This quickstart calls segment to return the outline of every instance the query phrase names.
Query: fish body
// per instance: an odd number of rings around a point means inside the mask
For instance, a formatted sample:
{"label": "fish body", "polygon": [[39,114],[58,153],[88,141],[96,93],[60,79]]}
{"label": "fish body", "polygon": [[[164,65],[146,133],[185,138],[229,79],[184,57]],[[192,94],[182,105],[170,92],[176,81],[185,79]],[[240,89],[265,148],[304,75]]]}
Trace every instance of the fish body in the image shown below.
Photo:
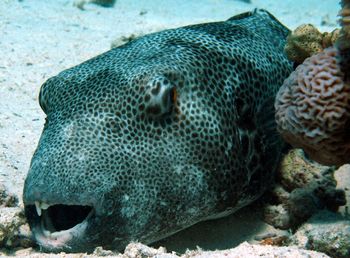
{"label": "fish body", "polygon": [[48,116],[25,182],[23,197],[26,215],[36,241],[46,251],[91,251],[97,246],[121,250],[131,241],[139,241],[147,244],[161,239],[201,221],[227,215],[257,199],[271,184],[284,144],[276,132],[273,104],[275,95],[283,81],[291,72],[292,66],[283,53],[283,48],[289,31],[270,14],[262,9],[235,16],[227,21],[194,25],[149,34],[64,71],[46,81],[40,89],[39,104]]}

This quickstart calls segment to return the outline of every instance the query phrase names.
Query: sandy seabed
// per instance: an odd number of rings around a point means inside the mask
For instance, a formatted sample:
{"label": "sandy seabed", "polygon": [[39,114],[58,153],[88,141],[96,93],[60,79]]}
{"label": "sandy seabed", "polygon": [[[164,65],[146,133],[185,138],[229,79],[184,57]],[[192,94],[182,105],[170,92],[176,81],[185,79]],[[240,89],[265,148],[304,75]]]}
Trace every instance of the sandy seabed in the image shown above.
{"label": "sandy seabed", "polygon": [[[156,0],[148,1],[126,0],[118,0],[114,8],[104,8],[98,5],[88,4],[82,10],[73,5],[74,0],[53,0],[49,1],[27,0],[20,1],[12,0],[0,0],[0,182],[21,199],[24,180],[29,167],[31,157],[35,149],[43,127],[45,117],[38,104],[38,95],[41,84],[47,79],[65,69],[73,66],[110,49],[111,42],[133,34],[137,35],[196,23],[225,20],[236,14],[257,8],[264,8],[269,11],[291,30],[303,23],[312,23],[322,31],[331,31],[337,27],[337,13],[340,7],[337,0],[325,0],[321,1],[311,0],[300,1],[292,0],[279,1],[275,0],[253,0],[251,4],[242,1],[226,0],[172,0],[166,1]],[[249,239],[249,234],[241,230],[240,238]],[[243,211],[243,215],[234,215],[234,217],[245,217]],[[216,247],[208,243],[209,248]],[[251,222],[254,228],[256,222]],[[195,242],[189,247],[195,247]]]}

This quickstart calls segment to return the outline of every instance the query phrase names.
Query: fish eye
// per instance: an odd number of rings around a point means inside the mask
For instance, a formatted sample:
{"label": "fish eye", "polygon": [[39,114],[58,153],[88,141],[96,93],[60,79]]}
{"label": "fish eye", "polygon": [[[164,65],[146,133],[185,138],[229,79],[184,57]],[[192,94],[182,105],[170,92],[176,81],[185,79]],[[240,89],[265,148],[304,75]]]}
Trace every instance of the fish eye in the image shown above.
{"label": "fish eye", "polygon": [[151,79],[147,84],[145,94],[142,101],[142,107],[146,115],[154,118],[158,118],[162,117],[167,114],[170,114],[176,101],[177,96],[175,84],[174,86],[169,79],[163,76],[158,76]]}

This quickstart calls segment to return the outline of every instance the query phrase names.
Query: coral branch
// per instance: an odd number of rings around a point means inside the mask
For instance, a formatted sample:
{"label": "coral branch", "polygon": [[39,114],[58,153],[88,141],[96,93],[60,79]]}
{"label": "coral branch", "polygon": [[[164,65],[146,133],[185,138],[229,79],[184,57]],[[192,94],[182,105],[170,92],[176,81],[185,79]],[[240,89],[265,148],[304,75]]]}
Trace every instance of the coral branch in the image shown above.
{"label": "coral branch", "polygon": [[[350,0],[341,1],[340,21],[341,29],[338,35],[322,34],[315,28],[310,25],[304,25],[303,30],[296,30],[289,39],[294,47],[292,54],[302,58],[294,61],[301,62],[305,53],[301,50],[307,49],[309,54],[318,52],[304,61],[284,82],[277,95],[275,103],[277,127],[284,139],[295,147],[300,147],[315,160],[326,165],[341,165],[350,162],[350,46]],[[334,43],[331,41],[337,38],[335,45],[321,51],[326,45]]]}

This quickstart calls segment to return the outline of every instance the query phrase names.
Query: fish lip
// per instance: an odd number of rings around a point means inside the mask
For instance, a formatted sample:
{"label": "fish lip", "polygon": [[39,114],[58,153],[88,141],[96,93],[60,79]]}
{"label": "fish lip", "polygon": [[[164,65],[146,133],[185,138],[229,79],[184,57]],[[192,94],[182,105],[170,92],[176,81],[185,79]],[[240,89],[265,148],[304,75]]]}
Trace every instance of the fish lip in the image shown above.
{"label": "fish lip", "polygon": [[[44,221],[48,216],[48,212],[44,210],[40,217],[37,212],[34,204],[27,205],[25,207],[25,214],[31,229],[33,237],[37,244],[40,246],[41,250],[52,252],[66,251],[71,252],[75,252],[83,250],[85,251],[87,250],[81,248],[84,246],[86,231],[91,222],[95,217],[96,212],[94,207],[90,205],[91,210],[84,220],[72,227],[68,229],[58,231],[50,232],[50,230],[46,228]],[[50,207],[55,205],[53,203]],[[63,203],[58,205],[64,205]]]}

